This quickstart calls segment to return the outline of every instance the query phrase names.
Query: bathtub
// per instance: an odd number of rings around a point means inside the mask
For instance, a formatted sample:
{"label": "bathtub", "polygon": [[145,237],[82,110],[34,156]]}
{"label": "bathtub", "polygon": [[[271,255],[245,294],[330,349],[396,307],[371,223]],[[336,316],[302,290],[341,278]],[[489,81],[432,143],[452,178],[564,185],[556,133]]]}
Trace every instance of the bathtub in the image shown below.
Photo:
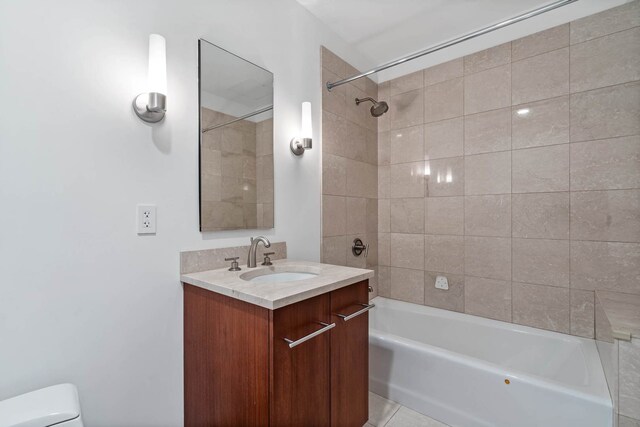
{"label": "bathtub", "polygon": [[613,407],[594,341],[581,338],[444,310],[377,297],[373,301],[377,307],[370,312],[370,391],[455,427],[611,427],[613,423]]}

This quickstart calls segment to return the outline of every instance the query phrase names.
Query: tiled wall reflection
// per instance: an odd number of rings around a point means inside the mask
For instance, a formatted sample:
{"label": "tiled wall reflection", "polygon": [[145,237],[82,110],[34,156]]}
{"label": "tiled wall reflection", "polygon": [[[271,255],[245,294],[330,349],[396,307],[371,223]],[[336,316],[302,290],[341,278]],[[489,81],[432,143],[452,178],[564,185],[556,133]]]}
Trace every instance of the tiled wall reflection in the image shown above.
{"label": "tiled wall reflection", "polygon": [[[594,335],[594,289],[640,294],[640,42],[640,2],[635,2],[380,84],[377,96],[389,102],[390,111],[378,120],[378,240],[379,295],[477,315],[587,337]],[[447,292],[433,288],[436,275],[447,275],[451,287]]]}

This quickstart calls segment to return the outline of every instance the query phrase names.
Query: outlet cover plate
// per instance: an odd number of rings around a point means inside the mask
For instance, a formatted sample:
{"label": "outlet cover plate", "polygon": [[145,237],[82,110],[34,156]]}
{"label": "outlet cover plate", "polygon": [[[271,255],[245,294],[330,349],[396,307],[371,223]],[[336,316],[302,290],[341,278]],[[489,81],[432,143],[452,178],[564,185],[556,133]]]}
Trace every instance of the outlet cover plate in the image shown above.
{"label": "outlet cover plate", "polygon": [[137,205],[137,232],[139,235],[154,234],[156,233],[157,220],[156,211],[156,205],[151,205],[146,204],[144,205]]}

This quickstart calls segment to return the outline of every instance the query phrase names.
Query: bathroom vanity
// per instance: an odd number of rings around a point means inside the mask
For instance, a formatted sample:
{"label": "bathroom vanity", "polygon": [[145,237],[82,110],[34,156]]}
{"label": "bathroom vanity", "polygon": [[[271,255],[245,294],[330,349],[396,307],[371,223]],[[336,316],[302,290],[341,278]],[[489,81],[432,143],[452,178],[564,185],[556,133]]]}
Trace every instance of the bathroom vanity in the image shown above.
{"label": "bathroom vanity", "polygon": [[230,271],[226,268],[182,275],[184,285],[184,386],[185,426],[346,426],[362,427],[368,419],[368,309],[368,279],[373,276],[373,271],[325,264],[281,260],[268,267]]}

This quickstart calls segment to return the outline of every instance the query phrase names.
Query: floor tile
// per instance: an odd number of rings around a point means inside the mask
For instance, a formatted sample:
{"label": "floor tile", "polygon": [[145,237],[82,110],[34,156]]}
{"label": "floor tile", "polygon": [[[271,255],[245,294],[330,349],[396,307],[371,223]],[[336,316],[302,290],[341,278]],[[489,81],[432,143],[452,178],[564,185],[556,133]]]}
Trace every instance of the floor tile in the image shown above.
{"label": "floor tile", "polygon": [[386,427],[447,427],[447,425],[433,419],[429,417],[404,407],[400,407],[400,408],[386,425]]}
{"label": "floor tile", "polygon": [[392,416],[397,412],[401,405],[395,402],[391,401],[373,393],[369,393],[369,418],[368,422],[374,426],[381,427],[385,426]]}

